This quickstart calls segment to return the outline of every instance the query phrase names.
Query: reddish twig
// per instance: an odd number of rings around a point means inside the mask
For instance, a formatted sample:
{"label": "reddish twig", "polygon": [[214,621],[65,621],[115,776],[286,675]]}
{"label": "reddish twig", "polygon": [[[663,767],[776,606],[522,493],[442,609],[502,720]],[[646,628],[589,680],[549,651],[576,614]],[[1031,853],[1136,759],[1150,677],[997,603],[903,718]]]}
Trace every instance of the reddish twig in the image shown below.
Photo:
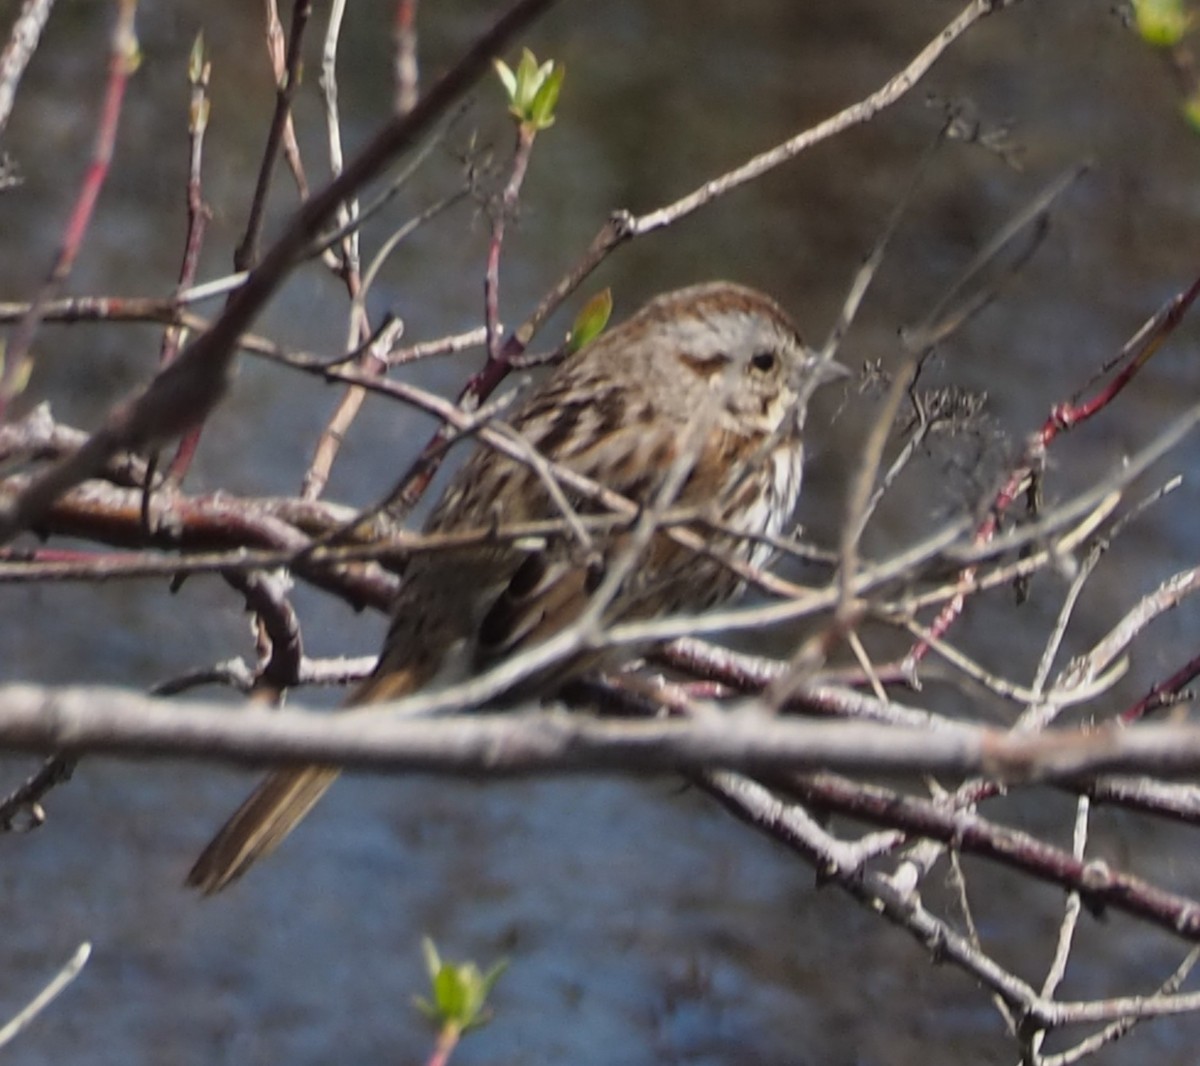
{"label": "reddish twig", "polygon": [[[499,332],[500,327],[499,298],[499,263],[508,220],[515,212],[537,132],[536,126],[518,121],[516,143],[510,177],[504,189],[499,203],[493,214],[484,285],[485,293],[485,320],[489,363],[503,361]],[[480,402],[469,383],[463,398],[469,410]],[[489,372],[486,366],[476,378],[483,379]],[[507,365],[498,369],[502,374],[507,372]]]}
{"label": "reddish twig", "polygon": [[394,38],[395,56],[394,65],[395,91],[395,109],[398,114],[407,114],[415,105],[418,95],[418,77],[416,16],[419,0],[397,0],[394,27]]}
{"label": "reddish twig", "polygon": [[[94,481],[66,493],[44,516],[40,531],[48,535],[77,536],[123,548],[153,548],[200,552],[246,549],[285,553],[286,558],[273,556],[258,561],[263,565],[290,565],[296,574],[356,606],[389,609],[397,588],[396,578],[377,568],[312,561],[305,553],[311,546],[311,538],[280,514],[268,501],[240,501],[222,493],[191,498],[175,492],[154,505],[154,533],[149,533],[143,520],[141,489],[116,489]],[[88,566],[71,565],[64,569],[74,574],[99,569],[117,577],[126,570],[146,574],[174,573],[173,566],[147,566],[145,558],[100,555]],[[60,568],[53,556],[17,552],[9,557],[43,563],[48,579]],[[340,528],[327,519],[317,528]]]}
{"label": "reddish twig", "polygon": [[1186,696],[1185,687],[1200,675],[1200,655],[1191,659],[1167,678],[1155,684],[1144,697],[1132,706],[1121,712],[1117,720],[1123,724],[1132,724],[1151,713],[1164,707],[1173,706]]}
{"label": "reddish twig", "polygon": [[[485,335],[488,355],[483,368],[471,377],[456,399],[457,406],[467,411],[477,410],[509,373],[511,357],[523,352],[532,336],[531,332],[523,338],[514,333],[501,347],[499,339],[499,262],[507,219],[515,209],[537,131],[531,124],[519,123],[511,175],[493,219],[485,277]],[[398,517],[408,513],[426,491],[438,469],[453,431],[449,424],[442,424],[404,474],[389,506],[389,512]]]}
{"label": "reddish twig", "polygon": [[[189,156],[189,169],[186,193],[187,223],[185,243],[176,292],[177,297],[195,283],[207,222],[211,216],[211,211],[203,199],[201,167],[204,141],[210,110],[208,89],[211,73],[211,63],[204,57],[202,37],[198,37],[189,58],[189,81],[191,85],[188,118]],[[175,326],[165,332],[160,358],[160,364],[170,363],[176,355],[182,331]]]}
{"label": "reddish twig", "polygon": [[[1107,408],[1134,378],[1178,325],[1200,293],[1200,276],[1187,289],[1177,294],[1153,315],[1124,347],[1118,361],[1127,361],[1113,379],[1090,399],[1082,402],[1065,402],[1054,405],[1042,427],[1029,438],[1024,452],[993,500],[987,516],[977,527],[973,540],[976,545],[987,543],[996,534],[1002,517],[1024,491],[1026,486],[1042,467],[1047,449],[1062,432],[1070,430]],[[948,601],[928,629],[934,639],[942,638],[961,614],[965,604],[967,592],[974,582],[978,566],[970,565],[959,573],[959,591]],[[911,674],[932,648],[928,640],[919,640],[909,651],[904,662],[905,672]]]}
{"label": "reddish twig", "polygon": [[851,781],[827,772],[781,781],[781,789],[817,809],[827,810],[943,843],[965,853],[978,855],[1021,871],[1033,877],[1079,893],[1089,908],[1098,913],[1108,907],[1139,917],[1186,939],[1200,942],[1200,904],[1189,898],[1172,893],[1096,859],[1088,862],[1021,831],[998,825],[968,811],[949,809],[934,802],[902,794],[888,788]]}
{"label": "reddish twig", "polygon": [[42,308],[52,299],[71,272],[89,225],[99,194],[108,174],[125,91],[130,76],[137,66],[139,54],[135,28],[136,0],[120,0],[117,17],[111,37],[108,78],[91,159],[77,199],[66,227],[58,255],[50,272],[10,339],[0,375],[0,418],[14,398],[22,392],[31,370],[31,345],[42,319]]}
{"label": "reddish twig", "polygon": [[461,1031],[457,1026],[447,1025],[440,1030],[433,1050],[425,1066],[447,1066],[453,1053],[461,1039]]}
{"label": "reddish twig", "polygon": [[[203,199],[201,169],[204,138],[209,118],[210,104],[207,92],[212,66],[204,57],[202,37],[197,37],[189,61],[189,78],[192,88],[189,106],[189,173],[187,185],[187,232],[176,297],[194,284],[207,223],[212,213]],[[168,480],[174,485],[180,484],[188,471],[198,446],[200,432],[198,427],[184,435],[168,468]],[[174,360],[184,333],[183,327],[174,325],[165,330],[159,365],[166,365]]]}

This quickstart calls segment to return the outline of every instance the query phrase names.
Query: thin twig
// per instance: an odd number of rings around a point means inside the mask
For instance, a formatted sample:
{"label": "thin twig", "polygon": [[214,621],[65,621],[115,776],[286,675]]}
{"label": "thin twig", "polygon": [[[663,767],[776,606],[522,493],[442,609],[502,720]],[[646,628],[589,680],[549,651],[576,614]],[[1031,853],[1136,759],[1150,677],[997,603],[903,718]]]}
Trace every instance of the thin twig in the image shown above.
{"label": "thin twig", "polygon": [[[186,291],[194,284],[207,223],[212,214],[203,199],[201,169],[204,136],[207,129],[210,109],[208,87],[212,67],[203,54],[203,37],[197,37],[189,63],[189,78],[192,88],[189,110],[189,174],[187,188],[187,234],[176,294]],[[167,478],[172,488],[180,485],[189,470],[199,444],[199,427],[184,435],[168,467]],[[175,359],[185,333],[184,326],[172,325],[165,331],[160,356],[160,365],[167,365]]]}
{"label": "thin twig", "polygon": [[[240,271],[249,270],[260,261],[259,246],[271,182],[280,150],[291,127],[291,104],[299,85],[300,68],[304,35],[312,10],[312,0],[295,0],[282,72],[278,67],[277,57],[272,59],[276,70],[276,104],[264,149],[244,234],[234,254],[235,268]],[[268,22],[268,51],[272,51],[273,26],[279,25],[272,0],[267,0]]]}
{"label": "thin twig", "polygon": [[5,130],[11,112],[20,80],[29,61],[37,47],[40,37],[54,4],[54,0],[25,0],[14,22],[8,43],[0,54],[0,134]]}
{"label": "thin twig", "polygon": [[57,754],[46,759],[38,770],[0,802],[0,831],[26,830],[36,828],[44,823],[46,816],[40,802],[51,790],[68,781],[72,777],[77,761]]}
{"label": "thin twig", "polygon": [[0,1029],[0,1048],[4,1047],[24,1029],[51,1003],[55,1000],[78,975],[89,959],[92,950],[90,942],[84,941],[56,975],[22,1010]]}
{"label": "thin twig", "polygon": [[419,0],[397,0],[394,28],[394,45],[395,49],[394,74],[396,87],[395,98],[395,111],[400,114],[405,114],[412,110],[418,97],[418,79],[416,15]]}
{"label": "thin twig", "polygon": [[[1101,389],[1088,401],[1055,404],[1038,432],[1031,435],[1023,454],[994,498],[987,517],[976,529],[974,540],[976,544],[984,544],[993,539],[998,529],[1001,516],[1007,511],[1033,473],[1041,467],[1048,448],[1061,432],[1071,429],[1094,416],[1115,400],[1178,325],[1185,313],[1200,294],[1200,276],[1188,288],[1172,297],[1136,334],[1138,345],[1127,344],[1122,354],[1129,356],[1126,364],[1109,385]],[[963,589],[946,604],[928,629],[936,636],[942,636],[962,613],[968,588],[974,577],[974,567],[966,566],[960,576]],[[913,671],[929,650],[929,645],[919,642],[906,655],[906,663]]]}

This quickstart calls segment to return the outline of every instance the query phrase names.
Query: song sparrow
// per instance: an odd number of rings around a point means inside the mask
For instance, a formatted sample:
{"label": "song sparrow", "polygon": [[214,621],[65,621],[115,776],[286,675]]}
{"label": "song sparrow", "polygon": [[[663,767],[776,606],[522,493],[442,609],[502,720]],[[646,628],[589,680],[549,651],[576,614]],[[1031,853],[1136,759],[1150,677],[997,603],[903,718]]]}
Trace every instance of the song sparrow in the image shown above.
{"label": "song sparrow", "polygon": [[[743,582],[728,560],[761,565],[773,554],[761,536],[779,534],[798,501],[802,468],[802,429],[807,399],[818,383],[842,368],[819,362],[805,346],[794,324],[771,298],[745,287],[719,281],[661,295],[624,323],[569,357],[521,405],[509,423],[542,457],[616,491],[645,509],[693,507],[704,522],[706,552],[654,526],[639,539],[628,523],[590,537],[566,534],[534,543],[511,540],[451,553],[417,554],[409,564],[377,667],[346,702],[356,705],[392,699],[447,677],[451,669],[477,671],[562,631],[591,605],[599,606],[602,623],[701,610],[733,596]],[[550,490],[553,473],[480,446],[453,478],[425,527],[430,531],[478,529],[563,516],[564,503],[579,515],[602,509],[577,493]],[[278,844],[331,785],[339,770],[316,766],[273,772],[221,829],[190,871],[187,883],[209,894],[220,890]],[[588,652],[522,681],[522,692],[545,693],[603,658]],[[592,600],[604,588],[607,601]]]}

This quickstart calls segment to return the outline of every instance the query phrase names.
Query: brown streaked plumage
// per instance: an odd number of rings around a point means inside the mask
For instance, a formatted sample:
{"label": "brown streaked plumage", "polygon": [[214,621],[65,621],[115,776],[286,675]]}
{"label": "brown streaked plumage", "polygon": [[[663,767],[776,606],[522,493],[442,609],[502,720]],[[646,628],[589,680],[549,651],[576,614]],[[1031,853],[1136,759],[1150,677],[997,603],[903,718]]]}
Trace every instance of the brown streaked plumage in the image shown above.
{"label": "brown streaked plumage", "polygon": [[[694,506],[714,515],[725,527],[750,535],[779,534],[794,508],[801,486],[803,406],[823,375],[788,316],[766,295],[725,281],[669,292],[564,361],[523,403],[509,423],[546,458],[605,485],[644,506]],[[418,555],[411,559],[376,670],[346,701],[358,705],[398,698],[448,675],[453,663],[473,673],[548,638],[578,618],[604,579],[607,563],[630,549],[629,532],[598,536],[588,552],[566,535],[531,546],[504,542],[457,552]],[[193,866],[186,883],[207,893],[220,891],[283,839],[331,785],[339,770],[316,766],[273,772],[229,819]],[[653,535],[603,611],[604,622],[701,610],[736,594],[741,580],[712,554],[695,554],[661,531]],[[454,476],[426,525],[429,531],[450,531],[560,517],[542,477],[528,465],[481,446]],[[725,534],[711,539],[719,552],[756,565],[767,562],[772,552],[762,541]],[[521,682],[521,694],[547,692],[578,671],[597,665],[594,654]],[[671,477],[680,485],[674,499],[660,498]],[[566,494],[573,508],[585,514],[595,506]]]}

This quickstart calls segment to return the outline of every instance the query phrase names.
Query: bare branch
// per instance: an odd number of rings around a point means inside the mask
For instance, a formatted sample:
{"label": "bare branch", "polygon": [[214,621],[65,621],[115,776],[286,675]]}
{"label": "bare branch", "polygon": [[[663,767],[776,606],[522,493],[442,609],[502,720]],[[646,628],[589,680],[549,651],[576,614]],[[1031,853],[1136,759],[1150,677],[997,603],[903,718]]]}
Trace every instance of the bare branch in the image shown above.
{"label": "bare branch", "polygon": [[53,6],[54,0],[24,0],[11,31],[9,41],[0,55],[0,134],[4,131],[14,103],[17,87],[28,63],[37,47],[40,37]]}
{"label": "bare branch", "polygon": [[71,958],[33,1000],[0,1029],[0,1048],[4,1047],[34,1020],[77,976],[89,959],[91,952],[91,943],[84,941]]}

